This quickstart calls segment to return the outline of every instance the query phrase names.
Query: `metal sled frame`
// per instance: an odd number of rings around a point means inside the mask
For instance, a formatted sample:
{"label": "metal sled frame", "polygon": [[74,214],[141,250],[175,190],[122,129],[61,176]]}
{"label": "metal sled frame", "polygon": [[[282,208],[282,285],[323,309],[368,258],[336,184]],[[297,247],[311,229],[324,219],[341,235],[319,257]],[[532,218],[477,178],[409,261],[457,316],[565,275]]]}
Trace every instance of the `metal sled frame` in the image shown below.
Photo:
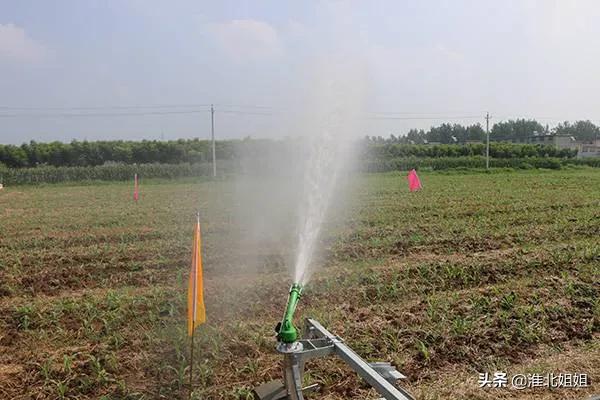
{"label": "metal sled frame", "polygon": [[412,396],[403,389],[395,385],[396,381],[405,377],[389,364],[384,362],[368,363],[359,356],[338,337],[329,332],[318,322],[312,319],[306,319],[305,324],[304,338],[292,344],[278,343],[277,350],[284,355],[284,385],[279,381],[272,381],[255,388],[254,393],[257,400],[304,400],[303,393],[307,393],[318,389],[318,383],[302,389],[304,365],[308,359],[337,355],[355,371],[386,400],[415,400]]}

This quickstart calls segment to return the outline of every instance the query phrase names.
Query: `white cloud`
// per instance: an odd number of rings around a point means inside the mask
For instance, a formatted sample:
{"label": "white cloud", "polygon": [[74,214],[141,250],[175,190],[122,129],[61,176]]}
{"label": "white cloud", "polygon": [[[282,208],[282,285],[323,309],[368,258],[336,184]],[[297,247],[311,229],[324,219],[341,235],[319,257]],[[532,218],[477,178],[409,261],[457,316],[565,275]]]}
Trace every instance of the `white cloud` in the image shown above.
{"label": "white cloud", "polygon": [[241,62],[252,61],[267,58],[271,58],[279,56],[283,50],[282,42],[277,32],[272,26],[265,22],[251,19],[237,19],[222,23],[210,24],[208,27],[208,33],[216,43],[219,49],[235,61]]}
{"label": "white cloud", "polygon": [[5,60],[16,62],[37,62],[42,60],[47,53],[44,47],[27,36],[26,32],[21,28],[13,24],[9,23],[7,24],[0,24],[0,61]]}

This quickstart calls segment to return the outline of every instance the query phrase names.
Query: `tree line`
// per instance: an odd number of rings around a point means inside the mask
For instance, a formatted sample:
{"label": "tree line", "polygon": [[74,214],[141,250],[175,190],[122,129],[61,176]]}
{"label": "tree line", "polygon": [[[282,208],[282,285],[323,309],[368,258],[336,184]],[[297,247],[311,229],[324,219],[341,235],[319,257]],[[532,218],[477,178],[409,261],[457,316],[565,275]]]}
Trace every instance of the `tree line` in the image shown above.
{"label": "tree line", "polygon": [[[165,141],[152,140],[132,141],[79,141],[75,140],[69,143],[58,142],[40,143],[33,141],[18,146],[14,145],[0,145],[0,165],[12,168],[21,168],[43,166],[96,166],[114,163],[123,164],[149,164],[153,163],[168,164],[176,164],[185,163],[194,164],[212,161],[212,145],[210,140],[201,140],[196,138]],[[240,156],[258,158],[268,153],[281,153],[297,146],[299,139],[286,139],[282,140],[245,138],[241,139],[216,141],[215,147],[216,159],[221,160],[239,160]]]}
{"label": "tree line", "polygon": [[[529,137],[540,135],[553,134],[571,136],[578,141],[589,142],[600,138],[600,128],[588,120],[582,120],[571,123],[566,121],[551,129],[548,125],[544,126],[534,119],[516,119],[494,123],[490,130],[490,141],[507,141],[526,142]],[[444,123],[439,126],[435,126],[426,131],[422,129],[412,129],[404,136],[398,136],[392,135],[388,138],[379,137],[369,137],[369,141],[380,143],[425,144],[432,143],[450,144],[455,143],[463,144],[470,142],[482,142],[486,140],[486,133],[481,124],[466,125]]]}
{"label": "tree line", "polygon": [[[212,153],[210,141],[197,139],[183,140],[172,141],[119,141],[100,141],[92,142],[75,140],[69,143],[56,142],[40,143],[33,141],[18,146],[12,145],[0,145],[0,163],[12,168],[33,167],[46,165],[55,166],[95,166],[110,163],[135,164],[156,163],[168,164],[189,163],[200,163],[208,161]],[[233,157],[233,141],[217,141],[216,146],[217,158],[222,159],[229,159]]]}
{"label": "tree line", "polygon": [[[169,141],[99,141],[93,142],[83,141],[40,143],[33,141],[19,145],[0,145],[0,164],[13,168],[21,168],[43,166],[96,166],[114,163],[125,164],[177,164],[184,163],[193,164],[209,162],[212,156],[211,142],[207,140],[192,139],[188,140],[181,139]],[[427,131],[411,129],[406,136],[398,137],[392,135],[388,138],[376,137],[366,137],[363,144],[368,157],[446,157],[477,156],[485,154],[485,147],[477,144],[461,145],[471,142],[483,141],[486,133],[479,124],[464,126],[457,124],[442,124],[431,128]],[[279,153],[283,154],[296,146],[301,139],[291,139],[277,140],[247,138],[240,140],[225,140],[216,142],[216,155],[218,160],[235,160],[241,156],[259,159],[267,154]],[[491,139],[497,141],[524,139],[535,134],[548,133],[548,129],[534,120],[521,119],[495,123],[491,131]],[[496,158],[546,156],[544,157],[573,157],[576,152],[569,150],[558,150],[550,146],[512,146],[495,142],[491,149],[491,156]],[[567,122],[558,125],[552,132],[572,136],[578,140],[587,141],[600,138],[599,128],[589,121],[578,121],[572,124]],[[431,145],[438,142],[445,145]]]}

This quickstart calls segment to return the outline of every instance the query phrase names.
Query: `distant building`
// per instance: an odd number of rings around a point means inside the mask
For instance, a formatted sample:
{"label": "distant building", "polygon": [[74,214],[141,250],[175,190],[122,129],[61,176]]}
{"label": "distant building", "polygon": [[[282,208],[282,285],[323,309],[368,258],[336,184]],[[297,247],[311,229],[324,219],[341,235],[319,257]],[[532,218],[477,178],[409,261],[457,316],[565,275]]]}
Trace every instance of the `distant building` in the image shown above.
{"label": "distant building", "polygon": [[565,135],[547,134],[542,135],[535,135],[528,137],[527,143],[534,144],[542,144],[551,145],[559,149],[566,149],[564,148],[573,149],[577,149],[578,145],[576,141],[572,136]]}
{"label": "distant building", "polygon": [[578,150],[580,145],[573,137],[568,135],[546,134],[538,134],[534,132],[534,134],[525,138],[520,138],[512,139],[511,142],[513,143],[536,144],[553,146],[558,149],[567,149]]}
{"label": "distant building", "polygon": [[534,144],[551,145],[558,149],[564,149],[577,150],[577,158],[592,157],[600,157],[600,139],[589,142],[584,142],[578,141],[573,137],[568,135],[546,134],[535,134],[526,138],[514,139],[510,141],[513,143],[523,143]]}
{"label": "distant building", "polygon": [[579,158],[592,157],[600,157],[600,139],[597,139],[590,142],[581,143],[579,144],[578,155]]}

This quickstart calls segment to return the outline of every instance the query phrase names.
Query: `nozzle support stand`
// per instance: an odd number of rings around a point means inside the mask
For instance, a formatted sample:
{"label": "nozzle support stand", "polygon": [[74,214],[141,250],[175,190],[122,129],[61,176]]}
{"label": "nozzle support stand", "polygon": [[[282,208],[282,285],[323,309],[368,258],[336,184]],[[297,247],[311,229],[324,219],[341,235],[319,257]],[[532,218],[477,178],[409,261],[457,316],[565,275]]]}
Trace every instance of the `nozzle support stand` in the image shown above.
{"label": "nozzle support stand", "polygon": [[310,359],[324,357],[331,355],[337,355],[355,371],[386,400],[415,400],[409,393],[397,385],[397,380],[406,378],[387,362],[367,363],[339,338],[328,331],[319,323],[312,319],[306,319],[303,338],[293,343],[280,342],[276,349],[284,356],[284,382],[278,381],[272,381],[255,388],[254,393],[257,400],[304,400],[304,394],[319,389],[317,384],[302,388],[304,366],[305,362]]}

